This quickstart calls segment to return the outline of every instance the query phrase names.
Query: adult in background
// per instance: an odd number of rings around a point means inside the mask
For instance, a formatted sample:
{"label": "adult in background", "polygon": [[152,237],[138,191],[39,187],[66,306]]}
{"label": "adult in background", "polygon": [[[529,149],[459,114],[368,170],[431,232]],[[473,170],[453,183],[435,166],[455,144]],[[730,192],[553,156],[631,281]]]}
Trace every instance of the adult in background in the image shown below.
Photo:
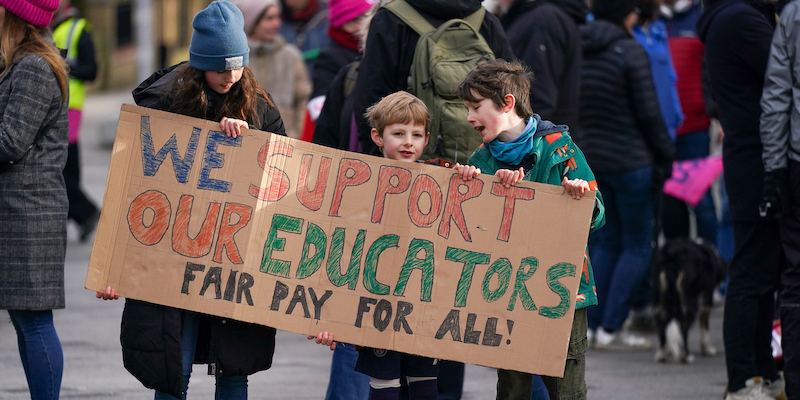
{"label": "adult in background", "polygon": [[[658,18],[661,0],[637,0],[637,6],[639,10],[637,22],[633,29],[634,37],[645,50],[648,56],[654,84],[662,116],[670,137],[674,142],[676,129],[680,126],[684,118],[681,108],[676,87],[677,78],[668,44],[666,30],[664,22]],[[631,299],[632,308],[630,329],[653,327],[652,320],[651,268],[648,263],[648,268]],[[665,221],[661,217],[665,195],[658,187],[654,187],[655,204],[654,217],[656,222],[654,235],[656,240]],[[716,215],[714,215],[714,223],[716,223]]]}
{"label": "adult in background", "polygon": [[[703,68],[702,57],[705,47],[698,37],[696,23],[702,11],[702,7],[699,0],[664,0],[661,10],[662,19],[666,26],[670,49],[678,78],[677,89],[685,120],[676,131],[676,160],[687,160],[707,157],[710,153],[710,120],[705,102],[702,81]],[[665,196],[664,213],[664,233],[667,238],[689,235],[690,220],[689,205],[682,201],[670,196]],[[696,222],[697,236],[711,243],[717,243],[718,229],[719,224],[713,198],[709,189],[693,210]]]}
{"label": "adult in background", "polygon": [[[376,13],[371,22],[363,58],[360,64],[354,97],[354,106],[358,135],[364,153],[376,155],[380,154],[370,137],[369,123],[362,117],[368,107],[374,104],[388,94],[409,88],[409,77],[414,53],[419,36],[413,29],[402,21],[389,10],[381,8]],[[444,22],[454,18],[463,18],[477,11],[481,6],[481,0],[407,0],[405,1],[436,28]],[[497,59],[513,60],[514,56],[501,25],[496,17],[487,12],[484,17],[479,32],[492,50]],[[465,150],[468,154],[474,149]]]}
{"label": "adult in background", "polygon": [[280,29],[280,33],[288,42],[293,44],[301,50],[303,57],[307,64],[309,75],[313,75],[314,65],[321,51],[329,42],[328,29],[328,9],[326,0],[281,0],[281,8],[283,12],[283,22]]}
{"label": "adult in background", "polygon": [[93,41],[91,33],[91,25],[68,0],[61,0],[60,5],[54,14],[50,26],[53,31],[53,38],[58,48],[66,50],[66,61],[69,67],[69,141],[67,162],[63,172],[69,201],[69,210],[68,217],[79,225],[79,240],[84,243],[95,229],[99,220],[100,214],[98,209],[82,190],[80,186],[80,158],[78,142],[82,117],[82,111],[86,92],[85,83],[94,81],[97,75],[97,66]]}
{"label": "adult in background", "polygon": [[584,23],[589,10],[584,0],[546,0],[540,1],[518,0],[499,0],[502,11],[500,19],[512,50],[517,58],[530,68],[533,75],[530,93],[531,107],[543,119],[557,122],[568,126],[573,137],[579,134],[578,119],[581,55],[581,41],[578,26]]}
{"label": "adult in background", "polygon": [[[330,24],[328,30],[328,34],[331,40],[321,51],[315,63],[314,73],[312,77],[313,89],[307,109],[308,113],[302,139],[312,142],[315,135],[316,123],[324,107],[327,92],[329,87],[334,84],[341,69],[360,58],[364,46],[363,39],[366,34],[361,32],[367,14],[373,6],[380,6],[380,0],[330,0],[329,5],[329,11],[328,16]],[[336,107],[341,110],[341,103]],[[357,67],[354,67],[353,76]],[[335,136],[340,136],[337,131]],[[373,10],[370,16],[375,14]]]}
{"label": "adult in background", "polygon": [[582,26],[583,54],[580,113],[581,132],[576,142],[582,149],[595,174],[599,189],[603,194],[606,207],[606,225],[589,236],[589,253],[592,258],[599,305],[588,309],[588,326],[594,337],[594,347],[600,350],[618,351],[647,350],[653,346],[648,340],[621,329],[631,307],[631,296],[646,276],[652,252],[654,203],[653,196],[671,170],[674,153],[674,147],[662,117],[647,54],[633,36],[632,30],[637,20],[636,0],[595,0],[593,6],[594,20]]}
{"label": "adult in background", "polygon": [[800,104],[798,100],[798,88],[795,83],[799,77],[797,69],[800,61],[796,58],[800,49],[800,2],[791,1],[783,8],[772,42],[761,102],[763,112],[760,123],[763,146],[762,156],[765,170],[764,189],[761,206],[767,213],[778,212],[782,245],[788,262],[781,274],[780,309],[785,387],[785,393],[788,399],[800,399],[800,159]]}
{"label": "adult in background", "polygon": [[66,163],[69,129],[67,105],[68,81],[65,62],[53,43],[48,25],[59,0],[26,1],[22,0],[0,0],[0,222],[0,309],[7,309],[17,334],[20,357],[32,399],[59,399],[63,369],[63,350],[53,323],[53,309],[65,308],[64,271],[68,201],[62,171]]}
{"label": "adult in background", "polygon": [[313,83],[312,98],[324,96],[330,83],[341,68],[353,61],[360,55],[362,35],[358,35],[366,14],[377,0],[329,0],[329,11],[328,16],[330,23],[328,30],[328,34],[331,40],[328,45],[321,50],[312,79]]}
{"label": "adult in background", "polygon": [[705,45],[705,54],[712,93],[717,104],[720,123],[725,133],[722,152],[724,175],[734,232],[734,255],[729,267],[729,279],[723,321],[723,337],[725,349],[727,374],[727,400],[749,399],[754,400],[772,399],[782,394],[785,381],[779,378],[771,348],[771,334],[774,311],[774,297],[778,282],[778,270],[785,261],[781,247],[778,221],[773,213],[759,214],[764,178],[759,120],[762,110],[760,104],[775,21],[775,13],[772,5],[755,0],[709,0],[697,24],[700,39]]}
{"label": "adult in background", "polygon": [[271,95],[280,112],[288,136],[298,140],[302,131],[305,108],[311,92],[311,84],[305,63],[297,47],[289,43],[278,33],[282,24],[280,4],[277,0],[237,0],[233,2],[241,10],[244,17],[244,28],[251,51],[250,58],[250,67],[261,87]]}

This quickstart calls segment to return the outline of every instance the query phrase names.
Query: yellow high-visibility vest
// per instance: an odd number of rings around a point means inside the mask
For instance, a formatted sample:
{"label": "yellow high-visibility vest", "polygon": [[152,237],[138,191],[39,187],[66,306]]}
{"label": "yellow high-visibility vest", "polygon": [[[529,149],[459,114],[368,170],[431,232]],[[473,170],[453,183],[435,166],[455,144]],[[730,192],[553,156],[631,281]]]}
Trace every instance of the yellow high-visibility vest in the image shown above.
{"label": "yellow high-visibility vest", "polygon": [[[87,20],[83,18],[71,18],[58,25],[53,32],[53,38],[58,48],[67,50],[67,63],[77,58],[78,44],[80,37],[87,25]],[[69,109],[74,109],[81,110],[83,106],[85,97],[85,89],[83,81],[73,78],[69,78]]]}

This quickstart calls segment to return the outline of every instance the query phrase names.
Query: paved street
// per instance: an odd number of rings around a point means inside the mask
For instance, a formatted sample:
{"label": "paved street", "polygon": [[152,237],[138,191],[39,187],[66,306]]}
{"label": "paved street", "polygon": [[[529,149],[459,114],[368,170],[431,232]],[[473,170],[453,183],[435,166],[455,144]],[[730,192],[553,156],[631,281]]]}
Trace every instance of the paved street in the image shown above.
{"label": "paved street", "polygon": [[[92,243],[80,244],[75,226],[70,226],[66,264],[66,309],[55,311],[55,323],[64,349],[65,367],[61,394],[63,399],[113,399],[118,400],[151,399],[154,393],[145,388],[123,368],[119,340],[119,326],[123,301],[99,301],[84,285]],[[590,350],[587,356],[587,378],[590,399],[722,399],[725,383],[724,356],[700,357],[691,366],[677,363],[658,364],[653,361],[654,352],[632,353],[603,353]],[[321,346],[313,345],[300,335],[279,331],[273,368],[250,377],[250,399],[323,399],[328,380],[331,352]],[[117,116],[121,103],[133,103],[129,92],[89,94],[86,102],[81,145],[83,168],[83,185],[88,194],[98,205],[102,203]],[[26,381],[17,350],[16,335],[6,312],[0,311],[0,399],[20,400],[29,398]],[[466,374],[463,399],[494,399],[496,376],[493,369],[469,365]],[[204,366],[196,366],[189,390],[190,399],[213,399],[214,381],[206,375]],[[712,344],[722,351],[721,317],[722,306],[712,311]],[[690,345],[695,353],[699,350],[697,326],[691,332]]]}

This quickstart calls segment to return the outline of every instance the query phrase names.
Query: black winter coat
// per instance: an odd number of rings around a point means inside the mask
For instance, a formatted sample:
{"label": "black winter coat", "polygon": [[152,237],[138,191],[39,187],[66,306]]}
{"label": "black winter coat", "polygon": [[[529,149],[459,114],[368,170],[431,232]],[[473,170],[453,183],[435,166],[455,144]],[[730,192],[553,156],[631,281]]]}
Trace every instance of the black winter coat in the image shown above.
{"label": "black winter coat", "polygon": [[583,151],[592,170],[604,172],[626,172],[650,166],[669,171],[675,156],[675,150],[662,118],[646,52],[636,40],[621,27],[603,20],[596,20],[581,26],[583,46],[583,63],[581,69],[580,133],[576,137],[576,142]]}
{"label": "black winter coat", "polygon": [[712,94],[717,103],[719,119],[725,134],[723,145],[723,160],[726,188],[729,199],[731,219],[735,221],[754,221],[760,219],[758,208],[762,196],[763,178],[762,148],[759,123],[762,110],[760,103],[774,27],[774,12],[766,11],[772,14],[772,19],[765,17],[763,9],[759,9],[752,3],[740,0],[717,0],[709,2],[697,25],[700,38],[705,44],[705,54]]}
{"label": "black winter coat", "polygon": [[[183,379],[181,359],[181,335],[184,310],[127,298],[122,317],[120,338],[123,352],[124,367],[145,386],[181,398]],[[218,376],[245,376],[270,368],[274,351],[276,330],[270,327],[211,316],[204,316],[201,323],[194,363],[209,365],[209,373]],[[166,94],[176,75],[177,69],[186,64],[179,64],[155,73],[132,92],[137,105],[168,111],[171,102]],[[285,135],[285,130],[277,108],[264,101],[259,105],[260,126],[253,128]],[[209,103],[213,104],[221,96],[209,90]]]}
{"label": "black winter coat", "polygon": [[358,70],[351,71],[352,62],[340,69],[330,82],[326,95],[326,99],[316,123],[312,143],[343,150],[355,151],[357,146],[351,146],[351,132],[353,121],[355,117],[353,113],[353,93],[345,97],[344,88],[348,81],[352,84],[353,76],[357,76]]}
{"label": "black winter coat", "polygon": [[311,96],[312,99],[326,94],[329,86],[342,68],[355,60],[359,56],[358,52],[342,45],[333,40],[331,40],[328,46],[321,51],[319,56],[315,62],[315,66],[312,78],[313,84],[313,90]]}
{"label": "black winter coat", "polygon": [[[354,109],[356,117],[359,137],[364,153],[378,155],[377,148],[370,138],[370,127],[368,122],[363,116],[367,108],[385,96],[400,90],[409,90],[409,74],[416,45],[419,35],[390,11],[385,9],[379,9],[372,19],[354,95]],[[405,0],[436,28],[451,18],[463,18],[477,11],[481,5],[481,0]],[[498,59],[513,60],[514,56],[498,18],[487,12],[479,31]]]}
{"label": "black winter coat", "polygon": [[530,90],[530,98],[532,109],[544,119],[570,126],[570,132],[579,132],[578,124],[581,54],[581,40],[578,25],[584,23],[589,9],[583,0],[564,0],[560,1],[538,0],[515,0],[507,12],[500,19],[511,47],[516,57],[530,68],[534,75]]}

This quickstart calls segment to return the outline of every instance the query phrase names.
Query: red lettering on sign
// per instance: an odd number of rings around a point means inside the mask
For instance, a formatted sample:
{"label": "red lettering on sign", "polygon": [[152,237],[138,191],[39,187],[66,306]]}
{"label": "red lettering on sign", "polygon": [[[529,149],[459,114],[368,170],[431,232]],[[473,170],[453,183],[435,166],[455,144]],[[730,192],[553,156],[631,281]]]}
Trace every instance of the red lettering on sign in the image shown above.
{"label": "red lettering on sign", "polygon": [[[454,220],[465,241],[471,242],[471,236],[466,226],[466,222],[461,204],[465,201],[480,195],[482,191],[483,181],[476,179],[465,181],[461,180],[456,173],[451,178],[449,183],[447,199],[445,204],[443,217],[440,223],[438,233],[446,239],[449,238],[450,230],[450,220]],[[462,194],[458,188],[467,187],[466,193]]]}
{"label": "red lettering on sign", "polygon": [[293,150],[293,146],[283,142],[267,142],[259,151],[257,160],[259,164],[269,176],[269,186],[266,188],[262,188],[254,184],[251,184],[248,191],[250,195],[264,201],[277,201],[283,198],[287,193],[290,187],[290,181],[288,175],[279,168],[268,165],[269,159],[274,155],[283,155],[291,158]]}
{"label": "red lettering on sign", "polygon": [[342,158],[340,164],[337,176],[337,181],[331,206],[328,216],[338,216],[340,206],[345,188],[349,186],[358,186],[368,181],[371,176],[371,171],[368,164],[360,160]]}
{"label": "red lettering on sign", "polygon": [[[219,234],[213,260],[218,263],[221,263],[221,256],[223,249],[225,249],[229,260],[234,264],[243,264],[238,247],[235,242],[234,234],[245,226],[251,218],[252,212],[252,207],[246,205],[235,203],[226,203],[223,211]],[[239,220],[231,225],[231,217],[234,213],[239,216]]]}
{"label": "red lettering on sign", "polygon": [[[396,194],[404,192],[409,188],[411,181],[411,172],[404,168],[388,166],[383,165],[380,169],[377,190],[374,203],[371,221],[379,224],[382,218],[387,194]],[[397,178],[393,184],[393,178]]]}
{"label": "red lettering on sign", "polygon": [[172,234],[173,250],[182,255],[189,257],[201,257],[206,255],[210,252],[213,242],[213,238],[220,209],[220,203],[216,202],[209,202],[207,213],[200,230],[194,238],[191,238],[188,231],[192,212],[191,212],[194,199],[193,195],[182,195],[180,199]]}
{"label": "red lettering on sign", "polygon": [[313,155],[309,154],[302,155],[300,172],[298,180],[298,187],[296,194],[300,203],[312,211],[316,211],[320,209],[324,196],[327,185],[327,180],[331,162],[331,157],[321,157],[320,164],[317,174],[316,182],[314,188],[309,190],[308,185]]}
{"label": "red lettering on sign", "polygon": [[[442,191],[435,179],[428,175],[421,174],[416,178],[411,190],[408,205],[408,213],[413,223],[419,227],[430,227],[441,214],[443,199]],[[423,193],[427,193],[430,199],[430,210],[426,213],[419,208],[420,199]]]}
{"label": "red lettering on sign", "polygon": [[493,183],[491,193],[496,196],[505,197],[503,212],[500,228],[498,234],[498,240],[507,242],[509,240],[511,225],[513,218],[516,201],[516,199],[528,200],[532,200],[535,194],[535,190],[530,188],[523,188],[514,186],[506,188],[503,184],[496,182]]}
{"label": "red lettering on sign", "polygon": [[[168,228],[171,216],[171,207],[167,196],[163,193],[154,190],[150,190],[141,194],[134,199],[130,206],[127,218],[130,231],[136,240],[147,246],[153,245],[157,243],[162,239]],[[144,214],[147,209],[151,209],[154,213],[152,222],[149,225],[144,222]]]}

